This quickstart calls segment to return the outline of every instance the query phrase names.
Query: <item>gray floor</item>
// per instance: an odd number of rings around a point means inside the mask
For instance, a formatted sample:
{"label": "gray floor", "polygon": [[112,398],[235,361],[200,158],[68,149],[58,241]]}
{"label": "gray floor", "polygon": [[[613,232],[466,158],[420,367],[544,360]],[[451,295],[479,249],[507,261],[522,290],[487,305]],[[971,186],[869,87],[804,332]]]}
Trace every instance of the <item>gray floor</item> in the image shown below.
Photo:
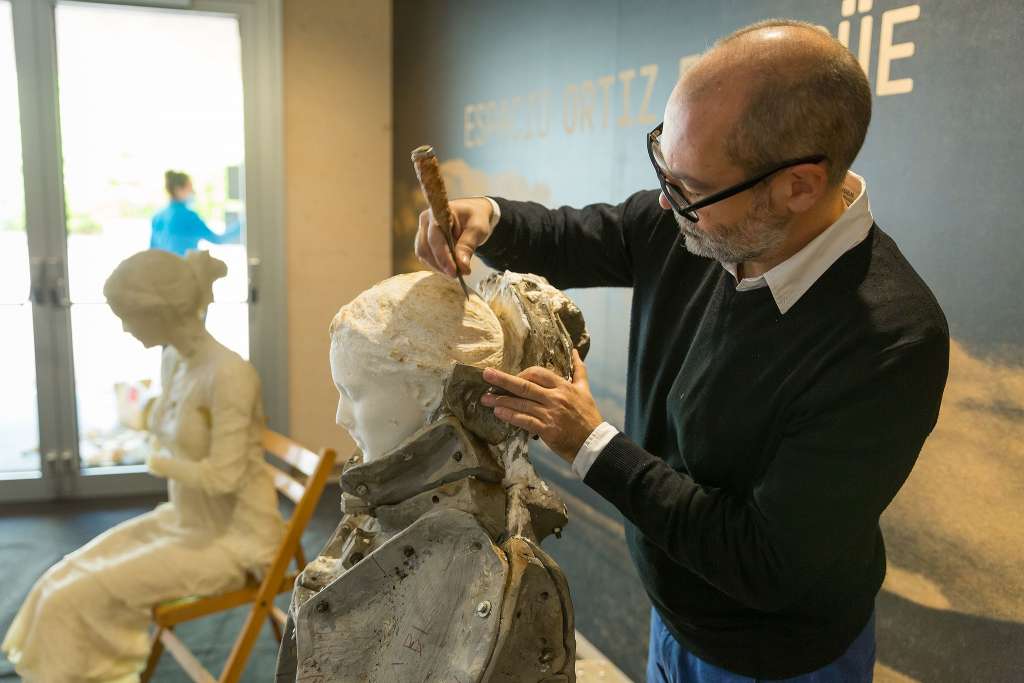
{"label": "gray floor", "polygon": [[[577,626],[590,640],[630,676],[641,680],[646,650],[648,604],[624,548],[620,525],[591,506],[607,506],[587,491],[574,492],[587,498],[587,502],[573,494],[566,495],[572,521],[562,539],[548,539],[544,545],[569,575],[576,609]],[[107,528],[152,508],[159,500],[155,498],[127,499],[11,506],[0,506],[0,574],[5,588],[0,598],[0,634],[5,633],[24,597],[37,577],[51,564]],[[241,609],[181,626],[178,632],[209,671],[218,672],[246,613]],[[325,493],[303,540],[307,556],[315,555],[338,520],[338,488],[330,487]],[[266,627],[251,658],[243,681],[272,681],[277,642]],[[188,681],[171,658],[165,655],[155,676],[158,681]],[[17,678],[8,662],[0,657],[0,679],[13,680]],[[547,468],[543,474],[555,483],[566,473]],[[282,595],[278,602],[286,608],[288,598]]]}

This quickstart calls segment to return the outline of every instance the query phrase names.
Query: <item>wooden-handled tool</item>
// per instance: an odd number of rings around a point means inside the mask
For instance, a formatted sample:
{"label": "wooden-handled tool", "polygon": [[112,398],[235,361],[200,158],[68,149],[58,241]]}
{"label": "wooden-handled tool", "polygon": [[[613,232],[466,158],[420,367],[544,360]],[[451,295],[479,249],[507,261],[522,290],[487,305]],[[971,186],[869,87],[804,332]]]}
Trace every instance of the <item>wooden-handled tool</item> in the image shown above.
{"label": "wooden-handled tool", "polygon": [[446,241],[456,270],[457,277],[467,298],[470,298],[470,291],[463,278],[456,258],[454,236],[453,230],[455,222],[450,210],[445,183],[441,175],[436,155],[432,146],[424,145],[413,150],[411,156],[412,160],[423,194]]}

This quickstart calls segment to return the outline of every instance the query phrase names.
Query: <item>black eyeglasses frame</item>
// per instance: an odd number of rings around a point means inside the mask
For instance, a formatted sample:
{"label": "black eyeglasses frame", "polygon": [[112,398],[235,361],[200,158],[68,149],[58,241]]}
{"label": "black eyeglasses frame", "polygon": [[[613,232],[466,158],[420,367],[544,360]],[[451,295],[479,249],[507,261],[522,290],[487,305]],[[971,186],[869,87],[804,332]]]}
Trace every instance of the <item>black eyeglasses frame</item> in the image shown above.
{"label": "black eyeglasses frame", "polygon": [[[775,165],[761,174],[712,194],[699,201],[691,203],[686,198],[685,193],[680,187],[669,180],[655,156],[654,147],[662,132],[663,121],[647,134],[647,150],[663,192],[674,210],[688,220],[696,223],[700,219],[695,212],[700,209],[727,199],[751,188],[779,171],[801,164],[820,163],[827,160],[827,156],[820,154],[788,160]],[[681,205],[674,194],[678,194],[687,204]]]}

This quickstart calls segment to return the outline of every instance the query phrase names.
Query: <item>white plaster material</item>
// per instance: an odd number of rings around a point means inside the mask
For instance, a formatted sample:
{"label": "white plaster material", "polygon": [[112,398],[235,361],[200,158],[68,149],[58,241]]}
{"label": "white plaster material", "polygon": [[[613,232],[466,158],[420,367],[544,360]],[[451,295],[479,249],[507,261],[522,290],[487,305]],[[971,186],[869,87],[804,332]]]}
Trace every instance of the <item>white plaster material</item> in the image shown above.
{"label": "white plaster material", "polygon": [[348,430],[368,461],[378,459],[426,424],[439,405],[447,377],[456,362],[482,367],[503,367],[503,331],[495,314],[480,297],[466,298],[457,282],[437,274],[421,272],[393,276],[369,289],[341,308],[331,324],[331,373],[339,392],[337,422]]}
{"label": "white plaster material", "polygon": [[571,683],[575,680],[572,602],[563,572],[538,545],[546,537],[560,534],[567,521],[566,507],[534,470],[528,456],[528,436],[523,430],[498,428],[479,399],[491,387],[482,379],[480,367],[495,366],[516,374],[528,365],[543,365],[564,376],[571,372],[570,349],[590,343],[581,313],[567,297],[537,276],[503,273],[482,282],[481,295],[467,300],[457,282],[431,273],[413,273],[384,280],[341,309],[332,324],[331,368],[340,395],[337,422],[351,432],[364,454],[347,462],[340,479],[343,516],[333,537],[297,579],[276,678],[301,683],[362,683],[369,681],[471,680],[486,683]]}
{"label": "white plaster material", "polygon": [[149,416],[155,449],[148,462],[153,473],[168,479],[169,500],[152,511],[114,527],[51,567],[32,588],[3,641],[2,649],[24,680],[45,682],[135,680],[149,651],[148,627],[151,608],[159,602],[194,595],[210,595],[243,586],[247,573],[259,576],[271,560],[284,531],[271,481],[264,465],[261,438],[263,424],[259,380],[254,367],[206,333],[201,319],[210,300],[213,280],[225,273],[224,264],[204,254],[190,254],[187,261],[167,252],[147,251],[128,258],[112,273],[104,290],[113,310],[124,320],[125,328],[146,345],[165,344],[161,368],[163,391]]}

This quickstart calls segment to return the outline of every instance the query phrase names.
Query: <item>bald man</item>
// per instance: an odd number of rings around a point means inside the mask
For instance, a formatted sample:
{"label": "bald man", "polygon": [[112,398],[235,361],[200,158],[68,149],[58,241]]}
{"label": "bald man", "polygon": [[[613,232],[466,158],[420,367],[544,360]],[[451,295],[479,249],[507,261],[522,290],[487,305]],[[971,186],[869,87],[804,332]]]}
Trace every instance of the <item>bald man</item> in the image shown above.
{"label": "bald man", "polygon": [[[514,376],[488,369],[485,379],[513,395],[487,398],[499,418],[539,435],[587,484],[623,512],[630,553],[652,602],[648,681],[871,681],[875,655],[874,602],[886,571],[879,517],[906,479],[937,417],[948,370],[949,339],[946,321],[933,295],[870,213],[865,180],[849,170],[864,140],[871,114],[870,87],[853,55],[824,32],[801,22],[773,20],[746,27],[718,42],[675,86],[661,124],[645,140],[661,190],[637,192],[621,204],[550,210],[536,204],[486,198],[456,200],[458,267],[466,274],[474,251],[493,267],[544,274],[557,287],[615,286],[632,288],[625,427],[621,433],[603,420],[592,398],[582,361],[570,382],[538,367]],[[423,214],[416,251],[427,265],[453,276],[456,268],[430,215]]]}

